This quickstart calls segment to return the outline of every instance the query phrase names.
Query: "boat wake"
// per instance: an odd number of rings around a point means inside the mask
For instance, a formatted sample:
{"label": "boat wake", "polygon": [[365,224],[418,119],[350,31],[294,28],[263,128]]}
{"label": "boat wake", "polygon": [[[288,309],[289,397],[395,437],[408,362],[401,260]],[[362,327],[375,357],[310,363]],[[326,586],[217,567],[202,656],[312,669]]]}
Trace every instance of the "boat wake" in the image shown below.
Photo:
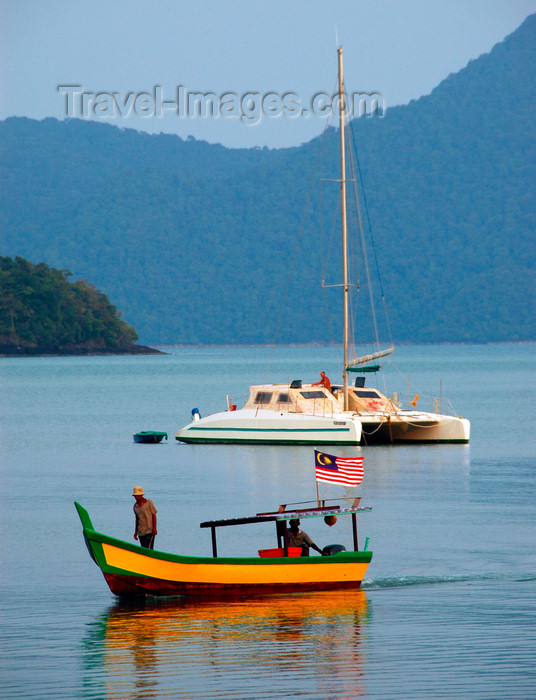
{"label": "boat wake", "polygon": [[365,579],[360,587],[365,590],[372,590],[388,588],[406,587],[417,585],[429,585],[445,583],[467,583],[481,581],[491,581],[506,580],[518,582],[532,581],[536,579],[536,574],[528,574],[512,577],[511,575],[495,574],[469,574],[449,576],[424,576],[382,577],[371,579]]}

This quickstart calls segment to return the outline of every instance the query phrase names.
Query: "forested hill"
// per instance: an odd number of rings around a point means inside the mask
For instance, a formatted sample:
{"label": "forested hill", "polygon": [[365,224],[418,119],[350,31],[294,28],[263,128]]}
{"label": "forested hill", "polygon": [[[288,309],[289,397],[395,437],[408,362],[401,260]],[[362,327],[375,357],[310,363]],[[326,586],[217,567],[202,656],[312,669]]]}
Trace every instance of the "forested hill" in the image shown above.
{"label": "forested hill", "polygon": [[115,306],[110,303],[106,296],[92,285],[84,281],[68,282],[70,274],[67,270],[58,270],[41,263],[35,265],[22,258],[0,257],[0,354],[18,355],[25,354],[81,354],[114,353],[146,354],[159,352],[150,348],[134,345],[137,335],[134,329],[122,320]]}
{"label": "forested hill", "polygon": [[[112,298],[147,344],[305,342],[340,340],[339,289],[322,293],[320,281],[325,271],[338,188],[324,181],[309,194],[323,143],[323,178],[337,177],[337,136],[334,130],[301,146],[287,149],[233,149],[169,135],[150,135],[90,121],[12,118],[0,123],[2,165],[0,253],[40,261],[89,279]],[[371,226],[394,342],[515,341],[534,339],[536,310],[534,263],[536,256],[534,183],[536,158],[534,137],[536,21],[536,14],[491,51],[444,80],[431,94],[404,106],[388,109],[384,118],[361,118],[352,123]],[[326,283],[340,282],[338,249],[333,243]]]}

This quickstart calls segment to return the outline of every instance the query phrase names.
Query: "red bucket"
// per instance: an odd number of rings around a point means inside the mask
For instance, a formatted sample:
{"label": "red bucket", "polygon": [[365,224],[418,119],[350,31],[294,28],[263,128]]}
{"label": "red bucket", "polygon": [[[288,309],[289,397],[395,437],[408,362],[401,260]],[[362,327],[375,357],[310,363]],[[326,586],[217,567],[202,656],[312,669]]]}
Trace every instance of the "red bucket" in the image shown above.
{"label": "red bucket", "polygon": [[[284,550],[283,546],[278,548],[274,548],[258,550],[260,557],[284,557]],[[300,557],[302,552],[301,547],[288,547],[288,557]]]}

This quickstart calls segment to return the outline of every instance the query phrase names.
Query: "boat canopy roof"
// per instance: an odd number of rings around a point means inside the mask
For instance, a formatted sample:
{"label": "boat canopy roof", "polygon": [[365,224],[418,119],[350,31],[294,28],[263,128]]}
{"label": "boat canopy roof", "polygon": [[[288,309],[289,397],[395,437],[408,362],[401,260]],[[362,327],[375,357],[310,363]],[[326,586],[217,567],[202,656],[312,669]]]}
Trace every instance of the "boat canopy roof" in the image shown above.
{"label": "boat canopy roof", "polygon": [[286,521],[294,519],[298,519],[318,517],[323,517],[331,515],[349,515],[353,513],[364,512],[373,510],[371,506],[360,507],[356,504],[361,500],[358,498],[351,507],[329,506],[314,508],[286,510],[284,505],[276,512],[259,513],[254,516],[205,521],[200,524],[200,528],[212,528],[226,526],[248,524],[263,522]]}

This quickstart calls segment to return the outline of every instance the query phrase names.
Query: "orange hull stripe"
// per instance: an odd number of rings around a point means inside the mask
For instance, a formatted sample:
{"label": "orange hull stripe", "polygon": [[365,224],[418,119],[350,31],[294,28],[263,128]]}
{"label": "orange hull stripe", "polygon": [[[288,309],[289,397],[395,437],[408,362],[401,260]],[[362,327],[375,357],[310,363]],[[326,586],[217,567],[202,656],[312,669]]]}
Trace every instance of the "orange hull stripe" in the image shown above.
{"label": "orange hull stripe", "polygon": [[277,584],[339,582],[362,581],[368,566],[368,562],[337,562],[332,559],[324,563],[317,560],[309,566],[304,562],[283,565],[267,563],[262,565],[248,564],[195,564],[159,560],[103,543],[102,545],[107,565],[135,576],[143,576],[170,581],[205,584]]}

